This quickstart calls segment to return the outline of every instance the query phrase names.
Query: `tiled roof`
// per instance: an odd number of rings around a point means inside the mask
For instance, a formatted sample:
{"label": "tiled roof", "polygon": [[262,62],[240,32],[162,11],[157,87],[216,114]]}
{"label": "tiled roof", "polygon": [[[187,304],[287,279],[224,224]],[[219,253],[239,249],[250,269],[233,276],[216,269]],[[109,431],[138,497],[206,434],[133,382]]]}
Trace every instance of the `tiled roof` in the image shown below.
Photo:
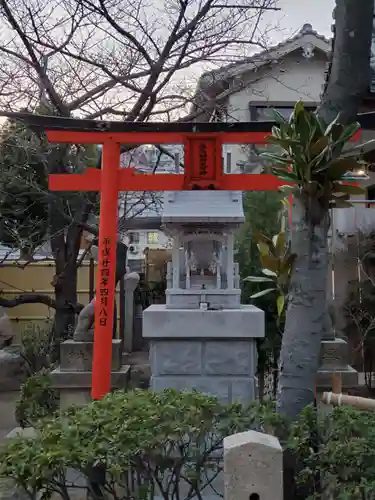
{"label": "tiled roof", "polygon": [[212,113],[215,107],[215,99],[220,96],[221,99],[226,99],[229,95],[238,91],[243,83],[241,77],[244,73],[253,71],[255,72],[263,66],[277,62],[287,55],[300,49],[304,48],[305,44],[312,44],[314,48],[326,54],[328,60],[331,49],[330,40],[316,32],[310,24],[304,24],[300,31],[294,36],[289,38],[278,44],[252,56],[222,67],[212,71],[208,71],[202,74],[199,80],[194,101],[191,108],[190,113],[194,120],[199,121],[207,121],[212,117]]}
{"label": "tiled roof", "polygon": [[249,57],[222,67],[213,71],[204,73],[201,77],[203,79],[210,76],[213,77],[220,74],[225,73],[234,68],[234,69],[245,64],[249,64],[254,63],[255,66],[260,63],[274,60],[277,52],[287,48],[296,42],[301,41],[307,35],[311,35],[315,38],[327,44],[327,51],[330,51],[330,40],[313,29],[311,24],[306,23],[302,27],[300,31],[295,35],[266,50]]}

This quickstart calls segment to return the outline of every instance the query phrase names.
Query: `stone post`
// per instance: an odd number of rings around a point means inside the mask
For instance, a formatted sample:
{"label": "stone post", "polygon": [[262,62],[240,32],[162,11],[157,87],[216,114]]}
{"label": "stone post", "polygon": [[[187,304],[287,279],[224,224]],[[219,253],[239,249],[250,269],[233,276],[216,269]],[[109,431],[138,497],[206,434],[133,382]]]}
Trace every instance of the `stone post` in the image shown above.
{"label": "stone post", "polygon": [[190,289],[191,285],[190,276],[190,270],[189,257],[188,250],[185,250],[185,264],[186,282],[186,289]]}
{"label": "stone post", "polygon": [[130,272],[132,273],[128,273],[124,276],[125,302],[125,325],[124,332],[120,332],[123,337],[123,348],[124,352],[130,353],[133,349],[134,327],[134,292],[139,282],[140,278],[139,274],[135,272]]}
{"label": "stone post", "polygon": [[239,289],[240,287],[240,280],[239,265],[238,263],[234,263],[234,288]]}
{"label": "stone post", "polygon": [[283,452],[277,437],[253,431],[247,431],[224,438],[224,500],[283,500]]}
{"label": "stone post", "polygon": [[222,251],[221,247],[220,247],[216,255],[216,287],[219,291],[221,288],[221,257]]}
{"label": "stone post", "polygon": [[179,235],[175,235],[173,240],[172,257],[172,288],[174,289],[179,288],[180,284],[180,266],[179,268],[180,262],[179,254],[180,252],[180,237]]}
{"label": "stone post", "polygon": [[234,236],[233,232],[228,233],[227,242],[227,288],[229,289],[233,289],[234,287]]}
{"label": "stone post", "polygon": [[166,277],[167,283],[167,289],[168,289],[172,288],[173,284],[172,277],[172,262],[167,262],[167,273]]}

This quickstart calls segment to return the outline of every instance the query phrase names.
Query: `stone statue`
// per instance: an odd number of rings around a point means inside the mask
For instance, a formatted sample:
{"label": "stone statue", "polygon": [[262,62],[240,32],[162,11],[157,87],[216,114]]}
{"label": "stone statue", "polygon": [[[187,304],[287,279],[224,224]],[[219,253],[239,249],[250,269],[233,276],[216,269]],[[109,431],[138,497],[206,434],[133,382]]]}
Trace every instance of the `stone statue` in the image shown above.
{"label": "stone statue", "polygon": [[93,342],[93,330],[94,316],[95,298],[90,303],[85,306],[79,314],[75,330],[73,336],[73,340],[78,341],[82,341]]}
{"label": "stone statue", "polygon": [[[94,340],[94,332],[93,328],[94,324],[95,298],[83,308],[78,317],[77,324],[73,336],[73,340],[91,342]],[[125,283],[125,294],[133,293],[140,279],[139,273],[131,272],[129,268],[125,266],[124,268],[126,273],[124,277]],[[116,285],[122,275],[119,275],[116,268]],[[116,315],[116,307],[115,309],[115,317]]]}
{"label": "stone statue", "polygon": [[12,343],[12,341],[14,334],[12,328],[11,323],[5,309],[2,307],[0,307],[0,348],[4,347],[4,346]]}

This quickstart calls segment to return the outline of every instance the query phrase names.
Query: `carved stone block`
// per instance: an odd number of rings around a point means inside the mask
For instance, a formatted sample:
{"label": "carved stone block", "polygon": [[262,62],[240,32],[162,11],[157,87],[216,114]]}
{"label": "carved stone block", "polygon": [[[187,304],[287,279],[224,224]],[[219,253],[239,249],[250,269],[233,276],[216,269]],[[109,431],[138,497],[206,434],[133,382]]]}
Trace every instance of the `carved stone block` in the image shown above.
{"label": "carved stone block", "polygon": [[151,342],[150,349],[150,356],[151,368],[153,375],[200,375],[202,372],[202,342],[185,340],[186,341],[164,340],[157,342]]}
{"label": "carved stone block", "polygon": [[205,345],[204,360],[204,371],[205,375],[252,376],[256,373],[256,347],[255,342],[249,341],[241,341],[234,340],[230,341],[207,341]]}
{"label": "carved stone block", "polygon": [[[70,372],[75,371],[80,372],[91,371],[92,367],[93,349],[93,342],[78,341],[72,340],[68,340],[60,344],[60,355],[61,363],[60,367],[61,371],[66,371]],[[121,366],[122,348],[122,341],[117,339],[112,341],[112,370],[115,371],[119,370]]]}
{"label": "carved stone block", "polygon": [[327,367],[346,367],[348,363],[348,347],[346,341],[337,337],[336,339],[332,340],[322,340],[321,359],[320,364],[321,368]]}

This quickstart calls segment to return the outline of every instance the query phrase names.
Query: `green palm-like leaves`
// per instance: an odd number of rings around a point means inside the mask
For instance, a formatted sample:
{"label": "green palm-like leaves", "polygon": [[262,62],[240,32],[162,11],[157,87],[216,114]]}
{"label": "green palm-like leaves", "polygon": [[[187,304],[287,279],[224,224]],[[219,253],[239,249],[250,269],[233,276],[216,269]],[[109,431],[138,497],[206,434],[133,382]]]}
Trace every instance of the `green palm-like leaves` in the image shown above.
{"label": "green palm-like leaves", "polygon": [[260,259],[262,266],[262,272],[264,276],[259,277],[253,276],[246,277],[244,281],[248,281],[258,283],[268,283],[269,287],[259,292],[252,295],[251,298],[257,298],[267,294],[272,291],[277,290],[278,294],[277,303],[278,316],[280,317],[285,308],[292,270],[296,255],[291,253],[289,246],[286,242],[286,237],[284,232],[280,232],[271,239],[260,233],[255,233],[253,237],[256,239],[258,249],[260,253]]}
{"label": "green palm-like leaves", "polygon": [[288,121],[279,113],[275,112],[276,118],[278,124],[272,128],[272,134],[268,137],[268,141],[280,149],[280,153],[266,152],[261,155],[265,158],[273,162],[272,173],[287,184],[292,185],[287,187],[284,191],[300,195],[305,202],[308,210],[312,198],[318,200],[322,208],[322,217],[332,201],[337,207],[350,206],[348,200],[351,195],[362,194],[363,190],[359,187],[343,184],[343,175],[360,169],[363,164],[359,159],[364,150],[375,148],[375,139],[350,149],[344,149],[348,142],[360,128],[360,124],[356,122],[346,126],[340,124],[338,116],[333,122],[327,126],[313,113],[305,109],[302,102],[298,101]]}

